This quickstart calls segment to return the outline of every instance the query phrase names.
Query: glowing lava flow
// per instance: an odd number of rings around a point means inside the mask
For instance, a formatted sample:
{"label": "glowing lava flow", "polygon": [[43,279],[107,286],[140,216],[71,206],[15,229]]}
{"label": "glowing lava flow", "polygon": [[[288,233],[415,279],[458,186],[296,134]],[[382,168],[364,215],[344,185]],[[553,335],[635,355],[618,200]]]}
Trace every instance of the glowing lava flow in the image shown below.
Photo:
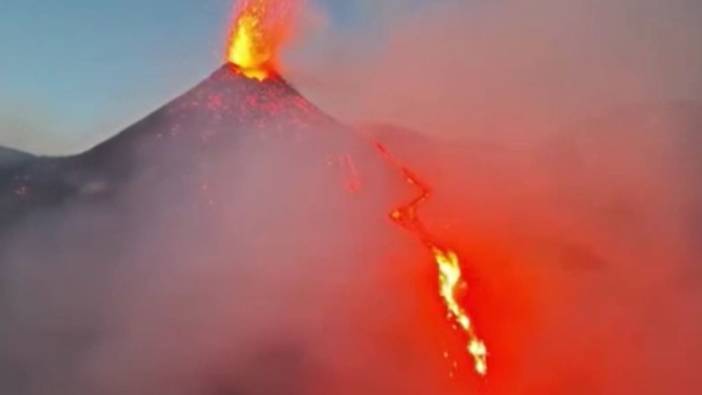
{"label": "glowing lava flow", "polygon": [[271,76],[275,72],[278,50],[287,37],[289,29],[289,17],[291,13],[289,1],[283,0],[241,0],[237,9],[237,13],[227,48],[227,60],[236,66],[244,76],[262,81]]}
{"label": "glowing lava flow", "polygon": [[442,247],[432,239],[418,216],[417,212],[420,205],[430,198],[431,192],[430,188],[425,184],[411,171],[394,159],[382,144],[377,143],[376,145],[380,152],[391,162],[401,170],[407,182],[420,190],[420,194],[410,202],[393,210],[390,215],[393,221],[419,236],[422,241],[433,254],[438,269],[439,281],[439,291],[448,311],[448,316],[468,337],[467,352],[473,357],[475,370],[480,376],[485,376],[488,370],[487,359],[488,352],[485,344],[478,335],[466,310],[461,306],[456,297],[458,290],[466,285],[462,275],[459,256],[454,251]]}

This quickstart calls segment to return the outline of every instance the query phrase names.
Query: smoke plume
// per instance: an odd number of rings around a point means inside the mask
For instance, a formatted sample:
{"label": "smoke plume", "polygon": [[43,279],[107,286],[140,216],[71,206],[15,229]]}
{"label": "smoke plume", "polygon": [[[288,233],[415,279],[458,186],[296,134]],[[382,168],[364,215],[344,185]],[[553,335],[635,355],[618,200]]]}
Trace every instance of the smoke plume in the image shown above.
{"label": "smoke plume", "polygon": [[[498,2],[432,2],[415,12],[381,12],[367,35],[330,35],[323,25],[287,57],[291,75],[303,91],[342,119],[389,123],[402,127],[369,127],[435,186],[436,195],[426,214],[453,244],[462,247],[478,286],[475,304],[492,346],[492,370],[488,393],[590,393],[623,394],[690,393],[702,385],[693,368],[702,348],[695,334],[701,330],[699,281],[701,190],[697,175],[702,168],[699,131],[702,120],[702,51],[699,46],[701,6],[693,1],[514,1]],[[403,2],[382,2],[389,10]],[[368,2],[369,11],[378,5]]]}

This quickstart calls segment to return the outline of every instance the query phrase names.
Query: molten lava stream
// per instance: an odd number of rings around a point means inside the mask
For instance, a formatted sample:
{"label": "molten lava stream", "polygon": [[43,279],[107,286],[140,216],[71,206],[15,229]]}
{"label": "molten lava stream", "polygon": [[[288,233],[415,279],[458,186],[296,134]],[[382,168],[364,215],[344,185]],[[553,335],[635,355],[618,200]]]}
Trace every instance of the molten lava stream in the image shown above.
{"label": "molten lava stream", "polygon": [[446,307],[448,318],[456,324],[468,337],[467,351],[474,361],[474,369],[481,376],[485,376],[488,370],[487,359],[488,352],[485,344],[478,334],[466,309],[458,302],[457,297],[458,290],[467,285],[463,277],[459,256],[452,250],[444,247],[429,234],[418,215],[418,208],[431,197],[431,189],[424,183],[410,170],[397,161],[382,144],[376,142],[376,146],[383,156],[395,166],[400,169],[407,182],[419,190],[419,195],[409,202],[393,210],[390,215],[393,221],[416,235],[433,255],[438,271],[439,293]]}

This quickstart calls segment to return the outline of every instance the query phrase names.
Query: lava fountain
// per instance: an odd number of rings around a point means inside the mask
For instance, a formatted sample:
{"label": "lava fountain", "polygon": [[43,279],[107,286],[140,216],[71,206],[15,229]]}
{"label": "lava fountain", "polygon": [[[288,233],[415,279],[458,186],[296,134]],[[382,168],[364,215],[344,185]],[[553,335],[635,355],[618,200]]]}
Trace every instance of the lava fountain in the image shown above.
{"label": "lava fountain", "polygon": [[241,73],[246,77],[263,81],[276,71],[278,61],[277,56],[281,47],[290,36],[293,13],[293,7],[291,2],[287,0],[242,0],[237,5],[234,22],[231,31],[227,49],[226,58],[228,62],[237,66]]}

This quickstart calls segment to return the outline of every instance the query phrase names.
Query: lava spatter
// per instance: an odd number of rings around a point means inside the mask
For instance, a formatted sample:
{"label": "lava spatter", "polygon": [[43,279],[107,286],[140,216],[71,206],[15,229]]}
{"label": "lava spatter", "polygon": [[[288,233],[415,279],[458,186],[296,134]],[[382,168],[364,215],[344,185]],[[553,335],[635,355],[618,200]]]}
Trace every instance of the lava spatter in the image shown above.
{"label": "lava spatter", "polygon": [[292,0],[241,0],[238,5],[227,48],[226,58],[229,63],[236,65],[241,74],[249,78],[264,81],[277,71],[277,59],[280,48],[289,36],[292,17]]}

